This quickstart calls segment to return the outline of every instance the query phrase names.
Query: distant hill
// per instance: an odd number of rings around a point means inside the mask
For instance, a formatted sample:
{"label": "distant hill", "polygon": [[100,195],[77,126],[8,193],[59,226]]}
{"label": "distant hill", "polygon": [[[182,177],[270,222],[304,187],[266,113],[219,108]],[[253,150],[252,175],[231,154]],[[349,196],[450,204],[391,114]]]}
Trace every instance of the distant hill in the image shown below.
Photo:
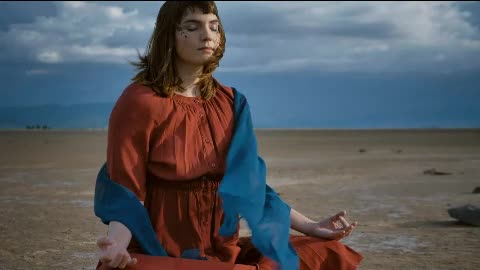
{"label": "distant hill", "polygon": [[[432,109],[414,108],[402,111],[400,109],[389,111],[372,107],[358,105],[355,109],[349,107],[335,108],[319,108],[315,111],[310,107],[297,108],[294,112],[287,110],[280,110],[272,115],[270,107],[262,104],[253,104],[252,109],[254,128],[311,128],[356,129],[425,128],[480,128],[478,117],[480,110],[476,107],[441,107]],[[64,105],[48,105],[24,107],[0,107],[0,129],[26,129],[46,126],[50,129],[107,129],[109,116],[115,103],[90,103],[88,104]],[[312,114],[318,115],[312,118]]]}
{"label": "distant hill", "polygon": [[28,126],[45,125],[51,128],[69,129],[97,128],[107,128],[108,124],[108,119],[111,111],[115,103],[93,103],[91,104],[59,105],[48,105],[24,107],[0,107],[0,128],[5,129],[5,128],[24,129]]}

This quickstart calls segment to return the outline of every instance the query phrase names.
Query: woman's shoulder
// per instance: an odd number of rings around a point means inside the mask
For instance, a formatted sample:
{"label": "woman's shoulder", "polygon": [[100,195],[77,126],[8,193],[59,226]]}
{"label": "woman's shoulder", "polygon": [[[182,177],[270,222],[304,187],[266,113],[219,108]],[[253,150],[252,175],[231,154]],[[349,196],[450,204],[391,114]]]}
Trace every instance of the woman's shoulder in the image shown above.
{"label": "woman's shoulder", "polygon": [[117,101],[116,100],[115,108],[119,110],[126,111],[130,113],[144,115],[160,115],[157,112],[169,104],[166,102],[165,98],[161,97],[154,92],[152,88],[135,82],[133,82],[125,87]]}
{"label": "woman's shoulder", "polygon": [[133,82],[128,85],[125,88],[121,94],[120,98],[121,98],[134,103],[139,103],[148,104],[153,102],[157,102],[159,101],[158,97],[159,97],[153,90],[152,88],[141,84],[139,83]]}
{"label": "woman's shoulder", "polygon": [[228,96],[228,97],[233,103],[236,100],[238,104],[242,104],[248,101],[247,100],[246,96],[242,93],[242,91],[233,86],[228,86],[222,83],[216,79],[214,79],[216,82],[218,86],[218,91],[224,96]]}
{"label": "woman's shoulder", "polygon": [[233,101],[236,97],[239,98],[244,98],[244,96],[236,87],[232,86],[228,86],[225,84],[224,84],[217,79],[214,78],[215,81],[217,85],[217,91],[218,91],[222,94],[220,95],[226,96]]}

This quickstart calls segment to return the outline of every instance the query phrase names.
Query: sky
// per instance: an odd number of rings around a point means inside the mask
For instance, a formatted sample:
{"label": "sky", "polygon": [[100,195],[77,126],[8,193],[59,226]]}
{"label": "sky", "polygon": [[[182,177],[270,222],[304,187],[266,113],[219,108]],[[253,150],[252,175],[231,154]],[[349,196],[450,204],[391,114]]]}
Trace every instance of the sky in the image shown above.
{"label": "sky", "polygon": [[[244,93],[249,101],[255,126],[273,128],[421,128],[442,127],[447,128],[480,127],[480,2],[267,2],[221,2],[216,2],[227,39],[224,57],[214,75],[220,81]],[[163,2],[20,2],[0,1],[0,107],[21,107],[54,104],[62,105],[109,102],[114,103],[136,72],[128,62],[136,59],[137,51],[144,52],[153,29],[158,11]]]}

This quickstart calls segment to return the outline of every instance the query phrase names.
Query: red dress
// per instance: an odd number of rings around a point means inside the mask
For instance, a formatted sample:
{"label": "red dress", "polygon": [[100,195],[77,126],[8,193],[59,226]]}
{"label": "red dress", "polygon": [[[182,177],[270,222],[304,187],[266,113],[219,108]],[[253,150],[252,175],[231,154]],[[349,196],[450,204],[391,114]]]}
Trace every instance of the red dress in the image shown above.
{"label": "red dress", "polygon": [[[197,249],[210,260],[241,264],[259,265],[261,269],[273,269],[274,263],[270,260],[261,256],[251,244],[248,237],[239,239],[239,229],[233,237],[223,237],[218,234],[223,215],[218,189],[226,166],[225,162],[230,141],[234,131],[234,99],[232,89],[220,84],[215,94],[210,100],[206,101],[199,97],[188,97],[178,94],[171,98],[158,96],[148,87],[133,82],[125,89],[115,105],[109,119],[107,155],[107,164],[111,178],[131,190],[144,203],[159,241],[170,257],[180,257],[183,251],[190,249]],[[301,269],[355,269],[363,257],[338,241],[327,241],[311,237],[292,237],[292,243],[296,249],[301,261]],[[132,254],[142,252],[133,237],[128,249]]]}

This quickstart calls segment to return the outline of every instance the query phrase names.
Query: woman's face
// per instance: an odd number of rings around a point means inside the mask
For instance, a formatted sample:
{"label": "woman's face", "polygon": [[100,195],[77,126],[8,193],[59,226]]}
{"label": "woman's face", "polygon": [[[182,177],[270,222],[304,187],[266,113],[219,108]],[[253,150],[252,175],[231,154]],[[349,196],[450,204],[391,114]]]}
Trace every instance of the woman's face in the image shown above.
{"label": "woman's face", "polygon": [[219,45],[220,37],[219,28],[219,24],[217,16],[213,14],[203,14],[200,10],[196,9],[194,13],[188,11],[182,20],[176,32],[176,52],[181,61],[192,65],[203,66],[212,55]]}

